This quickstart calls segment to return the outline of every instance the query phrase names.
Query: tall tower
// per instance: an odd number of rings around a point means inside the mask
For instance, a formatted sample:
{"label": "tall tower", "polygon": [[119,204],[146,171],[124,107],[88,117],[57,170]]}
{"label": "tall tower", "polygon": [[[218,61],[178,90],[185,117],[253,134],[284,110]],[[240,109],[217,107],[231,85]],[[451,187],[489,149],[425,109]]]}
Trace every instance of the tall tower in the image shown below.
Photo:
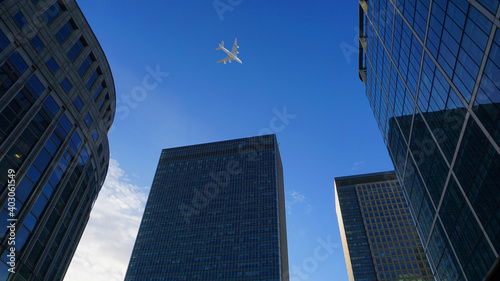
{"label": "tall tower", "polygon": [[402,280],[412,280],[435,281],[428,262],[397,178],[395,173],[392,171],[379,173],[340,177],[335,178],[335,193],[336,209],[349,279],[353,281]]}
{"label": "tall tower", "polygon": [[109,160],[109,150],[107,134],[113,121],[115,110],[115,91],[110,69],[102,49],[77,4],[74,0],[56,1],[0,0],[0,201],[3,207],[0,211],[0,280],[62,280],[88,220],[91,209],[106,176]]}
{"label": "tall tower", "polygon": [[366,92],[410,207],[411,212],[416,221],[417,229],[437,280],[488,280],[498,274],[500,246],[500,39],[499,23],[500,13],[499,1],[475,0],[459,0],[455,1],[435,0],[394,1],[390,0],[370,1],[361,0],[359,6],[360,38],[359,75],[366,87]]}
{"label": "tall tower", "polygon": [[125,280],[224,280],[289,280],[283,180],[281,160],[275,134],[248,138],[166,149],[162,152],[130,261]]}

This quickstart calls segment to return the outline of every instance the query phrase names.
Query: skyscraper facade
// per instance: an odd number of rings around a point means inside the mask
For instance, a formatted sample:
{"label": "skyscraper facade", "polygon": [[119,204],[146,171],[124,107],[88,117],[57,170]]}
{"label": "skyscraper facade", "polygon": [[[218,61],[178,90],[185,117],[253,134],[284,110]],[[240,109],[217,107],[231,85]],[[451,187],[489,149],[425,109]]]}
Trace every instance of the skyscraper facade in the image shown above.
{"label": "skyscraper facade", "polygon": [[162,151],[133,251],[125,279],[126,281],[152,280],[289,280],[283,178],[281,160],[275,134],[262,136],[166,149]]}
{"label": "skyscraper facade", "polygon": [[115,91],[110,69],[102,49],[75,1],[0,0],[0,201],[3,207],[0,211],[0,280],[62,280],[88,220],[91,209],[106,176],[109,160],[109,150],[107,134],[113,121],[115,109]]}
{"label": "skyscraper facade", "polygon": [[500,14],[499,1],[487,0],[459,0],[365,1],[361,0],[359,6],[360,39],[359,76],[366,86],[366,93],[395,167],[413,216],[426,253],[437,280],[481,280],[491,278],[499,268],[500,236]]}
{"label": "skyscraper facade", "polygon": [[392,171],[379,173],[340,177],[335,178],[335,191],[336,209],[349,279],[358,281],[379,280],[410,280],[433,281],[434,278],[425,254],[396,174]]}

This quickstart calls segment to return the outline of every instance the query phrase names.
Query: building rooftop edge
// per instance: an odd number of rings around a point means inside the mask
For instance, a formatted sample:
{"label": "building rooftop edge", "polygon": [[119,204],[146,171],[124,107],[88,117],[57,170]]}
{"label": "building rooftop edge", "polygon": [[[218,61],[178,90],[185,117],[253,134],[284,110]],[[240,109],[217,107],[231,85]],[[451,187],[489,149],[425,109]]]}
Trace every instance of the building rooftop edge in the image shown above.
{"label": "building rooftop edge", "polygon": [[265,137],[274,136],[276,139],[276,134],[269,134],[267,135],[261,135],[257,136],[245,137],[233,139],[229,139],[217,141],[208,142],[195,144],[186,145],[173,147],[167,148],[162,149],[162,151],[174,149],[178,149],[192,147],[197,146],[214,144],[222,142],[231,141],[246,140],[248,139]]}
{"label": "building rooftop edge", "polygon": [[393,180],[397,180],[397,175],[396,177],[395,171],[386,171],[384,172],[380,172],[364,174],[354,175],[349,176],[335,177],[334,180],[335,186],[339,187],[344,186],[353,185],[362,183],[366,183],[378,181]]}

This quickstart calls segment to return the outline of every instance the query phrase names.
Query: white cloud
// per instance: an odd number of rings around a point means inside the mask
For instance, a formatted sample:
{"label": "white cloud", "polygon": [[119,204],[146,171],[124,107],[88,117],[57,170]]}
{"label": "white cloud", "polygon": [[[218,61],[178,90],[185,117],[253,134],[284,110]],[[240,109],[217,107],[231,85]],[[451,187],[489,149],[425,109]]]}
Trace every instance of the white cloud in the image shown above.
{"label": "white cloud", "polygon": [[295,202],[303,202],[305,200],[305,196],[304,195],[299,193],[295,191],[291,191],[293,192],[290,192],[290,194]]}
{"label": "white cloud", "polygon": [[147,199],[148,187],[141,188],[130,183],[129,179],[116,160],[111,159],[106,179],[93,208],[90,218],[65,277],[66,281],[85,281],[89,280],[98,281],[120,281],[124,279],[128,264]]}
{"label": "white cloud", "polygon": [[292,207],[295,205],[305,205],[307,209],[303,212],[306,214],[310,214],[312,210],[312,206],[308,203],[306,202],[308,201],[305,195],[299,193],[295,191],[291,191],[286,193],[285,204],[287,212],[288,215],[292,214]]}
{"label": "white cloud", "polygon": [[350,169],[355,170],[359,168],[359,167],[364,165],[366,163],[363,161],[356,161],[358,162],[354,162],[353,167]]}

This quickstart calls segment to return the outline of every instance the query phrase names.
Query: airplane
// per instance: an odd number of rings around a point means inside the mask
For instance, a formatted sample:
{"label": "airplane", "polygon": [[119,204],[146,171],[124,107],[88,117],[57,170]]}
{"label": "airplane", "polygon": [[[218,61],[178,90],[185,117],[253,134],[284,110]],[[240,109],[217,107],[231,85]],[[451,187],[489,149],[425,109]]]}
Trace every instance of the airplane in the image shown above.
{"label": "airplane", "polygon": [[222,41],[222,42],[216,50],[222,50],[229,55],[225,58],[221,60],[216,62],[217,63],[221,63],[222,61],[225,65],[228,60],[231,64],[231,60],[235,60],[239,62],[239,63],[243,63],[242,62],[237,56],[238,53],[237,48],[239,48],[239,46],[237,46],[237,39],[235,38],[234,44],[231,52],[230,52],[225,48],[224,47],[224,41]]}

